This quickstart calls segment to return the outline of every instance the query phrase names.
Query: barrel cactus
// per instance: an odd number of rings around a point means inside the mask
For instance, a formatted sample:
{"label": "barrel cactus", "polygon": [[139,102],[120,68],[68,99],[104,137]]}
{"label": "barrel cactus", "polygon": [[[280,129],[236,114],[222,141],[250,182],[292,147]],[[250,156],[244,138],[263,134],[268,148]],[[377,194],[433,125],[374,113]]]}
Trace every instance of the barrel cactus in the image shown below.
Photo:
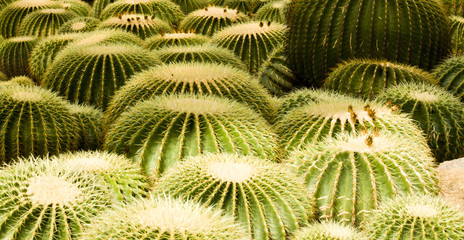
{"label": "barrel cactus", "polygon": [[133,33],[143,39],[162,33],[169,33],[173,31],[169,24],[164,21],[154,17],[149,17],[148,15],[136,14],[124,14],[126,15],[121,15],[107,19],[98,25],[97,29],[121,29]]}
{"label": "barrel cactus", "polygon": [[91,12],[92,6],[86,2],[81,0],[53,0],[59,2],[61,7],[66,9],[76,14],[80,17],[85,17],[89,16],[90,12]]}
{"label": "barrel cactus", "polygon": [[26,75],[30,75],[29,68],[29,58],[33,49],[39,41],[39,39],[35,37],[29,36],[22,36],[20,37],[16,37],[10,38],[0,43],[0,71],[4,72],[8,77],[12,77]]}
{"label": "barrel cactus", "polygon": [[243,22],[248,20],[248,17],[242,13],[236,10],[225,7],[218,7],[211,6],[201,9],[197,10],[189,14],[184,18],[180,24],[180,29],[183,29],[185,31],[193,31],[198,34],[202,34],[204,35],[211,36],[224,28],[234,24]]}
{"label": "barrel cactus", "polygon": [[385,59],[392,62],[398,62],[418,66],[424,69],[430,69],[444,57],[446,57],[450,43],[450,30],[449,21],[440,3],[434,0],[413,0],[403,1],[393,0],[385,1],[365,0],[357,1],[353,0],[341,1],[301,0],[303,1],[293,1],[288,10],[289,14],[288,23],[289,28],[287,53],[292,67],[297,77],[302,79],[306,85],[320,86],[331,68],[341,61],[356,58]]}
{"label": "barrel cactus", "polygon": [[221,211],[192,202],[184,202],[180,200],[166,197],[158,197],[154,196],[149,199],[139,199],[126,205],[120,205],[111,210],[104,212],[89,225],[88,229],[82,236],[81,240],[100,240],[115,239],[138,240],[164,239],[177,240],[203,239],[216,240],[226,240],[230,239],[239,240],[249,240],[250,238],[242,227],[235,223],[232,218],[222,215]]}
{"label": "barrel cactus", "polygon": [[365,227],[368,232],[369,239],[385,240],[394,238],[401,239],[464,239],[464,215],[456,209],[448,205],[444,200],[434,196],[428,196],[418,195],[412,196],[399,197],[382,205],[379,210],[372,213]]}
{"label": "barrel cactus", "polygon": [[245,13],[248,15],[252,15],[262,6],[268,1],[266,0],[224,0],[223,6],[227,6],[232,9],[236,9],[241,12]]}
{"label": "barrel cactus", "polygon": [[155,53],[160,60],[165,63],[190,62],[194,62],[215,63],[227,65],[241,69],[246,70],[248,69],[243,62],[231,51],[227,49],[213,45],[205,44],[206,45],[192,46],[177,46],[164,48],[159,50],[155,51]]}
{"label": "barrel cactus", "polygon": [[145,39],[145,44],[148,49],[153,50],[157,50],[161,49],[165,47],[174,46],[184,46],[188,47],[205,44],[209,41],[209,38],[202,35],[189,32],[185,33],[181,32],[177,32],[175,33],[168,33],[156,35],[149,38]]}
{"label": "barrel cactus", "polygon": [[252,73],[256,73],[261,66],[262,62],[266,60],[268,56],[278,45],[282,44],[285,38],[286,27],[282,24],[257,22],[253,21],[254,22],[249,22],[232,25],[216,33],[213,37],[212,42],[218,45],[229,49],[235,52],[248,67],[249,71]]}
{"label": "barrel cactus", "polygon": [[95,30],[91,32],[83,34],[81,38],[76,39],[76,41],[71,45],[76,46],[88,46],[98,44],[104,45],[113,44],[121,44],[136,45],[142,47],[144,46],[144,42],[141,38],[134,34],[120,29],[103,29],[101,30]]}
{"label": "barrel cactus", "polygon": [[186,14],[187,14],[201,8],[207,7],[209,5],[210,1],[208,0],[173,0],[176,4],[180,6],[182,11]]}
{"label": "barrel cactus", "polygon": [[334,71],[330,73],[328,77],[324,82],[323,87],[329,89],[336,91],[340,93],[367,99],[374,99],[378,94],[383,92],[387,88],[398,84],[411,82],[437,84],[438,82],[434,76],[425,71],[415,67],[397,63],[392,63],[385,60],[380,61],[376,60],[352,60],[340,64]]}
{"label": "barrel cactus", "polygon": [[360,232],[353,227],[330,221],[322,221],[324,222],[311,224],[307,227],[303,228],[295,233],[292,240],[367,240],[365,232]]}
{"label": "barrel cactus", "polygon": [[59,30],[59,33],[74,33],[89,32],[95,30],[98,25],[100,22],[97,18],[89,17],[78,17],[68,21],[61,26]]}
{"label": "barrel cactus", "polygon": [[30,158],[9,166],[3,169],[0,179],[0,200],[2,204],[2,210],[0,214],[0,238],[7,240],[17,240],[36,239],[40,240],[51,239],[76,239],[82,232],[85,224],[90,222],[91,218],[95,216],[101,211],[111,206],[110,192],[91,174],[85,172],[72,170],[60,165],[57,161],[51,161],[47,158],[41,159],[34,159]]}
{"label": "barrel cactus", "polygon": [[96,18],[100,18],[100,16],[104,8],[110,4],[118,0],[93,0],[92,9],[93,7],[92,16]]}
{"label": "barrel cactus", "polygon": [[365,221],[367,213],[379,207],[380,203],[396,196],[421,193],[428,194],[437,194],[439,189],[437,177],[434,171],[433,158],[425,143],[425,139],[412,138],[399,133],[371,130],[364,134],[340,133],[335,137],[326,139],[309,145],[302,150],[294,152],[287,160],[293,167],[298,176],[304,179],[305,184],[311,191],[310,197],[314,198],[318,209],[317,213],[319,218],[358,225]]}
{"label": "barrel cactus", "polygon": [[462,55],[464,52],[464,19],[463,17],[455,16],[450,16],[451,28],[451,53],[454,55]]}
{"label": "barrel cactus", "polygon": [[[119,89],[134,73],[141,71],[155,65],[159,62],[152,54],[140,47],[132,45],[102,45],[84,46],[86,45],[69,47],[60,52],[53,63],[46,72],[42,82],[43,86],[56,92],[70,101],[82,104],[86,104],[95,106],[104,110],[115,91]],[[75,74],[79,72],[82,74]]]}
{"label": "barrel cactus", "polygon": [[450,92],[461,100],[461,102],[464,102],[464,83],[463,85],[464,77],[464,71],[463,73],[464,65],[464,56],[457,56],[448,59],[434,69],[433,73],[438,80],[440,86]]}
{"label": "barrel cactus", "polygon": [[272,1],[267,3],[261,7],[260,7],[256,13],[255,19],[261,21],[265,22],[269,21],[284,24],[286,24],[286,19],[288,6],[290,2],[290,0],[282,0],[278,1]]}
{"label": "barrel cactus", "polygon": [[273,116],[273,109],[269,95],[256,80],[255,80],[246,72],[229,66],[207,63],[176,63],[155,67],[136,75],[124,86],[117,92],[111,101],[106,112],[105,126],[115,122],[116,119],[125,111],[139,102],[159,95],[180,94],[199,94],[212,95],[237,101],[245,104],[254,110],[262,114],[266,119],[271,120]]}
{"label": "barrel cactus", "polygon": [[61,26],[67,21],[77,17],[76,14],[68,10],[60,8],[52,8],[50,9],[44,9],[35,11],[27,15],[22,22],[18,31],[18,35],[27,35],[41,37],[45,37],[56,34]]}
{"label": "barrel cactus", "polygon": [[314,212],[312,203],[308,198],[309,193],[304,188],[300,181],[287,169],[276,163],[250,156],[241,156],[229,154],[207,154],[202,156],[193,157],[175,166],[159,179],[155,190],[165,192],[171,196],[198,201],[221,208],[236,219],[236,221],[244,225],[255,240],[270,239],[288,239],[291,234],[302,226],[306,226],[308,221],[314,219]]}
{"label": "barrel cactus", "polygon": [[438,161],[444,161],[453,159],[464,156],[464,129],[461,127],[464,126],[464,104],[450,93],[438,87],[425,84],[402,84],[388,89],[378,97],[379,101],[388,102],[399,107],[402,112],[410,114],[411,116],[426,135],[428,140],[428,143]]}
{"label": "barrel cactus", "polygon": [[101,148],[103,141],[103,120],[104,116],[102,111],[90,106],[71,104],[69,106],[70,111],[76,118],[81,131],[79,131],[80,135],[78,145],[78,149],[85,150],[96,150]]}
{"label": "barrel cactus", "polygon": [[141,102],[123,113],[109,128],[105,144],[107,150],[126,155],[139,162],[146,173],[158,177],[177,162],[188,156],[194,156],[206,152],[229,152],[257,156],[263,158],[275,159],[276,153],[276,140],[269,124],[259,115],[244,105],[230,100],[212,96],[188,95],[157,96],[149,100]]}

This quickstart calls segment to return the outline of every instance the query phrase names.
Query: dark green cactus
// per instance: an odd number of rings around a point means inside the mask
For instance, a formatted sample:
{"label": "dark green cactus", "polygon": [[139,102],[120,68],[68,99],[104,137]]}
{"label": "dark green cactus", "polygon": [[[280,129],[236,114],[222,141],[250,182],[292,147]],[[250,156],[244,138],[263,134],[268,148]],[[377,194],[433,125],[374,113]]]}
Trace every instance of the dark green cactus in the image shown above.
{"label": "dark green cactus", "polygon": [[365,232],[361,232],[354,228],[350,226],[343,225],[343,224],[330,221],[324,221],[320,223],[312,223],[307,227],[303,228],[295,233],[292,240],[367,240]]}
{"label": "dark green cactus", "polygon": [[53,90],[70,101],[77,103],[92,105],[104,110],[115,91],[119,89],[133,74],[160,63],[154,55],[140,47],[133,45],[115,45],[70,46],[58,54],[52,64],[47,70],[41,84],[46,88]]}
{"label": "dark green cactus", "polygon": [[262,158],[275,159],[276,155],[276,139],[271,127],[263,118],[246,106],[237,102],[213,96],[187,95],[156,96],[149,100],[140,102],[123,113],[110,128],[107,134],[105,145],[107,150],[121,154],[125,154],[141,164],[143,170],[151,176],[158,177],[169,168],[186,157],[198,155],[205,152],[227,152],[257,156]]}
{"label": "dark green cactus", "polygon": [[180,94],[198,94],[213,95],[237,101],[247,105],[254,110],[264,116],[267,120],[271,120],[273,116],[273,109],[269,95],[261,85],[246,72],[229,66],[207,63],[176,63],[155,67],[136,75],[124,86],[117,92],[111,101],[106,112],[105,126],[115,122],[118,117],[125,111],[139,102],[159,95]]}
{"label": "dark green cactus", "polygon": [[248,67],[250,73],[257,73],[262,64],[276,47],[284,42],[285,38],[286,28],[283,24],[256,22],[247,22],[245,23],[241,23],[230,26],[216,33],[213,37],[212,42],[218,45],[229,49],[235,52]]}
{"label": "dark green cactus", "polygon": [[289,28],[287,53],[292,67],[297,77],[302,79],[307,86],[320,86],[331,68],[341,61],[356,58],[385,59],[392,62],[398,62],[418,66],[424,69],[430,69],[448,54],[450,42],[450,30],[449,21],[440,3],[434,0],[410,0],[406,1],[390,0],[342,0],[329,1],[315,0],[292,1],[289,7],[288,23]]}
{"label": "dark green cactus", "polygon": [[438,80],[440,86],[453,94],[461,100],[461,102],[464,102],[464,83],[463,85],[464,79],[464,56],[456,56],[448,59],[434,69],[433,73]]}
{"label": "dark green cactus", "polygon": [[224,0],[223,6],[227,6],[232,9],[235,9],[241,12],[246,13],[249,15],[251,15],[254,13],[262,6],[268,1],[266,0]]}
{"label": "dark green cactus", "polygon": [[75,116],[80,127],[80,134],[78,146],[78,149],[83,150],[94,150],[101,149],[103,142],[103,121],[104,115],[102,111],[90,106],[70,104],[69,107],[69,111]]}
{"label": "dark green cactus", "polygon": [[441,0],[442,4],[443,4],[444,8],[448,15],[454,15],[463,17],[464,15],[464,1],[462,0]]}
{"label": "dark green cactus", "polygon": [[334,71],[330,73],[328,77],[324,82],[323,86],[324,88],[333,90],[343,94],[349,95],[366,99],[374,99],[378,94],[383,92],[387,88],[398,84],[411,82],[420,83],[428,83],[437,85],[438,82],[435,77],[427,72],[416,67],[396,63],[392,63],[385,60],[380,61],[376,60],[352,60],[340,64]]}
{"label": "dark green cactus", "polygon": [[306,226],[308,221],[314,219],[313,203],[308,199],[309,194],[295,175],[281,165],[265,160],[250,156],[242,156],[226,154],[208,154],[188,159],[172,168],[157,182],[156,191],[184,199],[191,199],[221,208],[230,215],[234,216],[235,220],[245,226],[255,240],[289,239],[292,233],[302,226]]}
{"label": "dark green cactus", "polygon": [[75,33],[88,32],[93,31],[97,27],[100,22],[97,18],[91,17],[78,17],[68,21],[61,26],[59,30],[59,33]]}
{"label": "dark green cactus", "polygon": [[192,46],[177,46],[164,48],[159,50],[155,51],[155,53],[160,60],[165,63],[192,62],[216,63],[220,64],[229,65],[243,70],[247,70],[247,68],[243,62],[231,51],[227,49],[213,45],[205,44],[206,45]]}
{"label": "dark green cactus", "polygon": [[454,55],[462,55],[464,52],[464,19],[463,17],[455,16],[450,16],[451,28],[451,53]]}
{"label": "dark green cactus", "polygon": [[202,9],[197,10],[189,14],[184,18],[180,24],[180,29],[183,29],[185,31],[193,31],[198,34],[201,34],[211,36],[224,28],[234,24],[243,22],[248,20],[248,17],[236,10],[231,9],[227,8],[210,6]]}
{"label": "dark green cactus", "polygon": [[18,37],[10,38],[0,43],[0,71],[4,72],[8,77],[12,77],[25,75],[30,76],[29,65],[29,58],[33,49],[39,41],[39,39],[35,37],[29,36],[22,36]]}
{"label": "dark green cactus", "polygon": [[361,225],[366,219],[366,214],[373,210],[378,208],[381,202],[400,195],[421,193],[426,194],[438,194],[438,179],[434,171],[434,160],[426,144],[425,138],[410,137],[401,133],[393,133],[389,131],[368,131],[364,134],[339,133],[335,138],[329,138],[309,145],[301,151],[297,151],[290,155],[287,161],[294,169],[298,176],[304,179],[305,185],[312,191],[308,197],[316,199],[318,219],[332,220],[349,224]]}
{"label": "dark green cactus", "polygon": [[410,196],[399,197],[382,205],[379,210],[372,213],[368,222],[365,227],[367,229],[369,239],[385,240],[394,238],[399,239],[464,239],[464,215],[454,207],[448,205],[446,200],[433,196],[414,195]]}
{"label": "dark green cactus", "polygon": [[133,33],[143,39],[162,33],[169,33],[173,31],[169,24],[164,21],[154,17],[150,17],[146,15],[136,14],[128,14],[126,15],[121,15],[107,19],[98,25],[97,29],[121,29]]}
{"label": "dark green cactus", "polygon": [[181,10],[186,14],[190,14],[189,13],[201,8],[207,7],[209,4],[210,3],[209,0],[173,0],[176,4],[180,6]]}
{"label": "dark green cactus", "polygon": [[286,24],[286,21],[287,11],[290,0],[281,0],[279,1],[272,1],[267,3],[261,7],[259,9],[256,13],[255,19],[261,21],[265,22],[269,21],[284,24]]}
{"label": "dark green cactus", "polygon": [[209,38],[205,36],[193,33],[186,33],[179,32],[175,33],[168,33],[156,35],[149,38],[145,39],[145,44],[148,49],[153,50],[158,50],[165,47],[174,46],[187,46],[185,47],[200,45],[204,44],[209,41]]}
{"label": "dark green cactus", "polygon": [[453,159],[464,156],[464,127],[464,104],[457,98],[447,91],[436,86],[425,84],[403,84],[389,88],[378,97],[378,101],[383,101],[399,107],[402,112],[407,113],[412,117],[427,137],[428,143],[438,161],[444,161]]}
{"label": "dark green cactus", "polygon": [[118,0],[94,0],[92,6],[93,4],[93,7],[92,16],[96,18],[100,18],[100,16],[104,8],[108,5]]}
{"label": "dark green cactus", "polygon": [[40,37],[45,37],[56,34],[61,26],[67,21],[77,17],[76,14],[68,10],[60,8],[52,8],[50,9],[43,9],[35,11],[27,15],[22,22],[18,31],[18,35],[26,35]]}

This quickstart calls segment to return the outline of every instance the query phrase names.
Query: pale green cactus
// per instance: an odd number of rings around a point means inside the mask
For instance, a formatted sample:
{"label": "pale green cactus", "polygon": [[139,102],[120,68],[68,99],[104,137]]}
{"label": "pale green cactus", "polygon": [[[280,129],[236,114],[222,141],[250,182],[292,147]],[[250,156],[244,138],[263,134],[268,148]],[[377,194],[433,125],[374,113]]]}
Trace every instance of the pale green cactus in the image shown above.
{"label": "pale green cactus", "polygon": [[96,29],[96,28],[100,22],[97,18],[91,17],[78,17],[68,21],[61,26],[59,30],[59,33],[75,33],[90,32]]}

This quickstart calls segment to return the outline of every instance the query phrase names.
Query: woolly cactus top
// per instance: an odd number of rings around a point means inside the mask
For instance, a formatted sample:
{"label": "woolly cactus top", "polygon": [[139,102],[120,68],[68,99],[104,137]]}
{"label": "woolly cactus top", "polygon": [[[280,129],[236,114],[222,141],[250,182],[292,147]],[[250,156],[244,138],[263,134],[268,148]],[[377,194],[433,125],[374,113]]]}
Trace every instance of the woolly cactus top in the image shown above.
{"label": "woolly cactus top", "polygon": [[208,7],[201,9],[195,11],[189,14],[189,16],[209,17],[218,18],[227,18],[232,20],[233,21],[244,18],[245,16],[237,11],[237,10],[220,7],[216,7],[212,6],[214,7]]}
{"label": "woolly cactus top", "polygon": [[26,0],[22,0],[20,1],[15,1],[11,4],[14,4],[14,7],[24,8],[28,8],[38,6],[43,6],[57,4],[57,2],[48,0],[36,0],[32,1]]}
{"label": "woolly cactus top", "polygon": [[100,30],[93,31],[89,33],[82,34],[82,38],[78,39],[72,43],[73,46],[98,44],[117,43],[121,43],[132,44],[142,46],[144,42],[136,35],[123,30],[117,29],[102,29]]}
{"label": "woolly cactus top", "polygon": [[30,36],[18,36],[20,37],[15,37],[7,39],[8,40],[4,42],[15,42],[13,43],[21,42],[25,42],[36,41],[37,39],[36,37]]}
{"label": "woolly cactus top", "polygon": [[191,113],[196,115],[207,114],[221,114],[227,112],[231,110],[231,106],[227,102],[223,102],[215,100],[206,99],[188,98],[175,98],[171,99],[165,99],[160,102],[160,106],[162,106],[167,109],[176,112],[180,112]]}
{"label": "woolly cactus top", "polygon": [[293,239],[296,240],[357,240],[366,239],[364,235],[351,226],[343,225],[342,224],[329,221],[324,221],[320,223],[314,223],[307,227],[303,228],[297,232],[295,234]]}
{"label": "woolly cactus top", "polygon": [[75,201],[80,197],[82,193],[78,186],[74,183],[63,177],[59,177],[50,175],[43,175],[39,176],[33,177],[28,180],[27,194],[29,199],[35,204],[47,205],[52,204],[67,204]]}
{"label": "woolly cactus top", "polygon": [[275,32],[277,31],[280,32],[284,32],[286,27],[284,25],[276,23],[272,23],[268,22],[269,23],[257,22],[246,22],[248,23],[243,23],[230,26],[219,32],[213,37],[216,38],[220,38],[225,37],[229,35],[257,35]]}

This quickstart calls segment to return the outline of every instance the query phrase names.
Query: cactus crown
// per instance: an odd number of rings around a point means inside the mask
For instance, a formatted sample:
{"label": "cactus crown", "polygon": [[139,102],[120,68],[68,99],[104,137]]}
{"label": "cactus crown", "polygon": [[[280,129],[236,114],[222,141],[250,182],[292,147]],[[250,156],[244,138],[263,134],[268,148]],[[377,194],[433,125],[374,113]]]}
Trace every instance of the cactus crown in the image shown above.
{"label": "cactus crown", "polygon": [[26,194],[29,195],[29,199],[35,204],[47,205],[54,204],[67,204],[71,202],[75,202],[82,193],[80,189],[75,184],[64,178],[55,176],[44,175],[40,176],[33,177],[28,180],[28,185]]}
{"label": "cactus crown", "polygon": [[274,23],[252,22],[247,22],[249,23],[244,23],[231,26],[219,32],[215,35],[215,39],[222,36],[235,35],[257,35],[269,33],[277,31],[283,31],[285,27],[281,24]]}
{"label": "cactus crown", "polygon": [[229,111],[231,106],[224,102],[219,101],[215,100],[204,99],[190,98],[180,97],[176,98],[166,99],[160,102],[160,106],[162,106],[167,109],[176,112],[180,112],[191,113],[196,115],[207,114],[220,114]]}
{"label": "cactus crown", "polygon": [[220,7],[216,7],[215,6],[211,7],[208,7],[201,9],[195,11],[189,14],[189,16],[209,17],[216,18],[226,18],[230,19],[234,21],[238,19],[244,18],[244,15],[238,12],[237,10]]}

